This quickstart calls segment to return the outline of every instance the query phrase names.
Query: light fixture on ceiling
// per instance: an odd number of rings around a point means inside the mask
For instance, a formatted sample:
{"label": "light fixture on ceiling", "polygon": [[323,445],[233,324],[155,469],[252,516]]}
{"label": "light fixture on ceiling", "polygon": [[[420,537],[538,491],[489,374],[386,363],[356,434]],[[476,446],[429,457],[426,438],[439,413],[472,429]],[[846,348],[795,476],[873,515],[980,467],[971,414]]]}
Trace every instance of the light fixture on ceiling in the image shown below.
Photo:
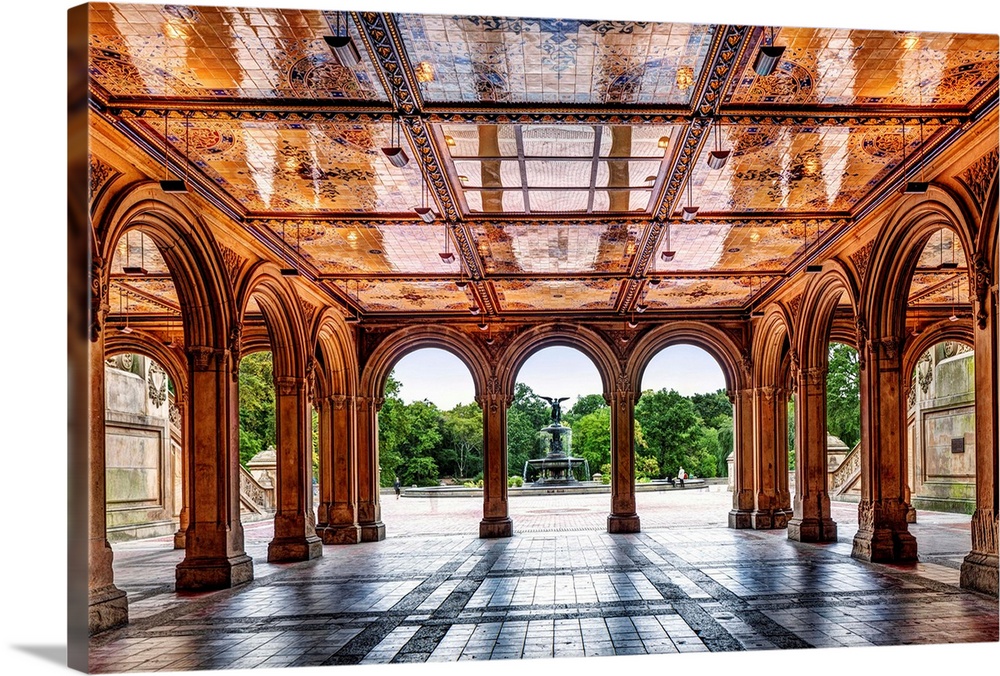
{"label": "light fixture on ceiling", "polygon": [[444,263],[448,264],[452,263],[457,259],[450,249],[450,240],[447,223],[444,227],[444,232],[445,250],[438,255]]}
{"label": "light fixture on ceiling", "polygon": [[[822,264],[812,263],[808,263],[805,268],[805,272],[809,274],[814,274],[822,271]],[[808,223],[803,224],[805,244],[805,257],[808,261],[809,248],[808,231]],[[817,241],[819,234],[817,231]]]}
{"label": "light fixture on ceiling", "polygon": [[[903,194],[926,194],[929,186],[928,182],[921,180],[923,171],[923,141],[922,120],[918,120],[919,132],[919,145],[917,149],[918,154],[916,171],[914,178],[918,180],[907,181],[904,187]],[[903,129],[904,151],[905,154],[905,123],[904,121]]]}
{"label": "light fixture on ceiling", "polygon": [[129,325],[129,306],[128,295],[124,288],[119,285],[119,313],[122,313],[122,301],[123,295],[126,299],[125,310],[124,309],[125,322],[125,326],[118,331],[124,334],[129,334],[133,332],[133,330]]}
{"label": "light fixture on ceiling", "polygon": [[[160,181],[161,190],[165,193],[187,193],[188,191],[185,179],[170,179],[168,166],[169,162],[169,142],[168,127],[169,111],[165,111],[164,116],[164,179]],[[187,144],[189,125],[186,125],[185,158],[189,149]],[[185,162],[185,177],[186,179],[187,167]]]}
{"label": "light fixture on ceiling", "polygon": [[488,345],[493,345],[495,341],[495,339],[492,332],[492,326],[490,326],[489,329],[487,337],[484,342]]}
{"label": "light fixture on ceiling", "polygon": [[655,182],[658,176],[654,175],[650,175],[646,177],[645,176],[644,182],[650,186],[652,186]]}
{"label": "light fixture on ceiling", "polygon": [[[294,266],[279,269],[282,276],[299,276],[299,270]],[[296,257],[299,257],[300,231],[301,225],[297,224],[296,229],[296,244],[294,250]],[[282,238],[283,242],[286,241],[285,234],[284,223],[282,226]]]}
{"label": "light fixture on ceiling", "polygon": [[958,321],[957,309],[960,283],[961,281],[961,277],[959,274],[956,278],[953,288],[953,297],[952,312],[948,320],[952,322]]}
{"label": "light fixture on ceiling", "polygon": [[[421,182],[420,186],[421,198],[421,205],[413,207],[413,211],[426,223],[433,223],[435,219],[435,215],[431,207],[427,206],[427,188],[422,172],[421,175]],[[445,260],[445,262],[451,262],[455,259],[451,255],[451,260]],[[446,232],[446,248],[447,246],[447,229]],[[444,254],[441,254],[442,259],[445,259]]]}
{"label": "light fixture on ceiling", "polygon": [[630,329],[635,329],[638,327],[638,323],[636,321],[633,313],[629,321],[627,321],[626,326]]}
{"label": "light fixture on ceiling", "polygon": [[661,252],[660,257],[664,262],[670,262],[674,260],[676,253],[677,252],[671,249],[670,238],[671,228],[669,223],[666,224],[665,249]]}
{"label": "light fixture on ceiling", "polygon": [[645,312],[648,308],[648,305],[640,302],[636,304],[635,308],[635,312],[641,314]]}
{"label": "light fixture on ceiling", "polygon": [[446,145],[450,147],[454,147],[456,144],[455,138],[449,135],[444,135],[444,140]]}
{"label": "light fixture on ceiling", "polygon": [[[349,34],[349,17],[346,12],[336,12],[336,22],[335,35],[331,36],[324,36],[325,41],[339,61],[341,65],[351,68],[358,65],[360,61],[360,54],[353,40]],[[345,16],[342,30],[341,17],[343,13]]]}
{"label": "light fixture on ceiling", "polygon": [[486,331],[489,329],[489,325],[484,321],[483,321],[478,325],[478,329],[481,331]]}
{"label": "light fixture on ceiling", "polygon": [[464,279],[460,279],[455,282],[456,287],[460,289],[465,289],[468,285],[468,281]]}
{"label": "light fixture on ceiling", "polygon": [[753,69],[759,76],[766,77],[771,75],[777,67],[782,57],[785,50],[785,46],[778,46],[774,45],[774,28],[770,26],[770,40],[768,45],[761,45],[759,49],[753,65]]}
{"label": "light fixture on ceiling", "polygon": [[689,173],[687,185],[688,204],[682,208],[682,220],[685,222],[689,222],[695,220],[700,207],[692,205],[692,192],[693,174]]}
{"label": "light fixture on ceiling", "polygon": [[[392,165],[396,167],[402,167],[406,165],[409,159],[405,152],[401,146],[401,136],[400,123],[397,117],[390,127],[390,145],[380,149]],[[396,133],[396,137],[393,140],[393,129]]]}
{"label": "light fixture on ceiling", "polygon": [[475,316],[477,316],[481,313],[481,309],[478,304],[472,304],[469,309],[471,314]]}
{"label": "light fixture on ceiling", "polygon": [[709,152],[707,163],[710,168],[714,170],[722,169],[726,164],[731,152],[730,150],[723,150],[721,145],[720,132],[720,121],[716,119],[715,126],[715,149]]}
{"label": "light fixture on ceiling", "polygon": [[669,144],[669,140],[670,140],[668,136],[663,136],[658,139],[657,145],[659,149],[666,149]]}
{"label": "light fixture on ceiling", "polygon": [[694,77],[693,68],[690,66],[680,66],[677,70],[675,78],[675,84],[680,91],[685,91],[693,85],[694,81]]}
{"label": "light fixture on ceiling", "polygon": [[954,235],[953,233],[950,242],[950,250],[951,260],[947,262],[943,261],[943,237],[944,229],[939,230],[941,242],[939,245],[940,255],[939,269],[954,270],[958,268],[958,263],[955,258],[955,246]]}
{"label": "light fixture on ceiling", "polygon": [[130,232],[126,232],[126,261],[123,267],[123,273],[128,276],[143,276],[147,274],[147,270],[144,266],[144,235],[140,230],[139,234],[140,240],[140,254],[141,258],[139,266],[130,266]]}

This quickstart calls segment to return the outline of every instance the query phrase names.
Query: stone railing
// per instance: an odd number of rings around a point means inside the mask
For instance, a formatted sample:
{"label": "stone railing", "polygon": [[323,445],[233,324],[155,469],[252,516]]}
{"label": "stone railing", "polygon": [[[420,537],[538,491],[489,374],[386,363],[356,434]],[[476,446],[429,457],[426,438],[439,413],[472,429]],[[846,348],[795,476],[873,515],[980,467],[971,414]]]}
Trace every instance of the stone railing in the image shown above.
{"label": "stone railing", "polygon": [[274,489],[262,486],[251,474],[248,470],[240,465],[240,492],[242,511],[250,511],[260,514],[269,514],[275,511]]}
{"label": "stone railing", "polygon": [[848,487],[852,484],[855,477],[860,473],[861,465],[861,461],[860,442],[851,451],[834,471],[830,473],[829,482],[831,495],[843,494],[847,492]]}

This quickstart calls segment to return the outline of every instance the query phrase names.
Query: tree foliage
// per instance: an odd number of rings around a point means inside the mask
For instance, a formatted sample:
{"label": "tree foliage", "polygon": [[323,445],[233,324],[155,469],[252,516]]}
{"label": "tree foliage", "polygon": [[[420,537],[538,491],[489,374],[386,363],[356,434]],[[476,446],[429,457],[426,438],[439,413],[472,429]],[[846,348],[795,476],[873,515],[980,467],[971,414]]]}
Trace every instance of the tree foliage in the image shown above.
{"label": "tree foliage", "polygon": [[827,377],[827,425],[828,433],[841,439],[849,448],[853,448],[860,438],[860,378],[858,352],[850,346],[835,342],[830,344]]}
{"label": "tree foliage", "polygon": [[271,352],[255,352],[247,355],[240,360],[238,380],[240,463],[245,466],[256,455],[270,446],[276,446],[275,392],[273,381],[273,365]]}
{"label": "tree foliage", "polygon": [[596,472],[602,465],[610,463],[611,458],[610,453],[611,437],[610,433],[611,411],[609,407],[604,406],[582,416],[572,424],[572,452],[574,456],[585,458],[592,472]]}
{"label": "tree foliage", "polygon": [[508,454],[508,474],[513,475],[522,475],[526,460],[540,456],[539,430],[548,425],[550,421],[550,408],[538,398],[530,387],[522,383],[516,383],[513,400],[507,416]]}

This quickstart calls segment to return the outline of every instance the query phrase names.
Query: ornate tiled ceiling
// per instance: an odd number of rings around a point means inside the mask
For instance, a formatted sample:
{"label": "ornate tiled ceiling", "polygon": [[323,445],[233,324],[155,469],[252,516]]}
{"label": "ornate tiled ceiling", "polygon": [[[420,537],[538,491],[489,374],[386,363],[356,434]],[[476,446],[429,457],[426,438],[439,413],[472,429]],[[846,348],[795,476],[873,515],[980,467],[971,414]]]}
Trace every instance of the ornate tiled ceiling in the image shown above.
{"label": "ornate tiled ceiling", "polygon": [[[758,76],[751,67],[759,46],[773,40],[770,27],[595,21],[297,10],[95,3],[90,5],[91,109],[115,124],[161,168],[167,146],[171,175],[180,174],[264,244],[281,267],[294,266],[332,296],[368,317],[454,313],[466,316],[474,304],[488,316],[517,317],[556,312],[619,319],[644,302],[651,316],[691,310],[745,313],[808,262],[816,262],[909,176],[920,175],[921,157],[947,148],[997,102],[998,36],[775,27],[773,41],[787,48],[773,76]],[[947,234],[929,242],[917,269],[910,300],[916,303],[938,302],[956,273],[937,270],[941,255],[965,256]],[[150,257],[146,280],[114,273],[126,305],[178,305],[168,274]],[[323,38],[345,29],[358,49],[359,63],[342,62]],[[707,166],[710,151],[732,151],[722,169]],[[409,160],[392,164],[382,148],[400,146]],[[430,206],[432,223],[425,223],[412,208]],[[681,208],[698,206],[697,218],[683,222]]]}

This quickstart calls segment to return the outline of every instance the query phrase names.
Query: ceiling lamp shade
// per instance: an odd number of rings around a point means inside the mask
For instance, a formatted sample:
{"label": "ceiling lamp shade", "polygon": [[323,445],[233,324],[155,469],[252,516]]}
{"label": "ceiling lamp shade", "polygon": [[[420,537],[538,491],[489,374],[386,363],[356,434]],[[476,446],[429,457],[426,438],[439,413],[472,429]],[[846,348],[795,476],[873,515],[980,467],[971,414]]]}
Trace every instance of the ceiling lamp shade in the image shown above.
{"label": "ceiling lamp shade", "polygon": [[659,149],[666,149],[669,144],[669,137],[665,136],[660,137],[657,144]]}
{"label": "ceiling lamp shade", "polygon": [[129,334],[133,332],[133,330],[130,326],[126,325],[119,330],[119,332],[125,334]]}
{"label": "ceiling lamp shade", "polygon": [[401,147],[395,146],[381,147],[381,150],[393,166],[402,167],[406,165],[409,159],[405,152]]}
{"label": "ceiling lamp shade", "polygon": [[463,289],[467,287],[468,283],[468,281],[463,279],[464,280],[459,280],[455,282],[456,287],[460,289]]}
{"label": "ceiling lamp shade", "polygon": [[782,57],[785,50],[785,46],[776,46],[772,44],[760,47],[754,62],[753,68],[756,74],[763,77],[770,76],[776,69]]}
{"label": "ceiling lamp shade", "polygon": [[413,210],[425,223],[434,223],[434,215],[432,210],[430,207],[422,206],[414,207]]}
{"label": "ceiling lamp shade", "polygon": [[929,183],[921,181],[910,181],[905,184],[904,190],[904,194],[925,194],[928,189]]}
{"label": "ceiling lamp shade", "polygon": [[638,325],[638,324],[634,319],[627,321],[627,325],[629,329],[636,329]]}
{"label": "ceiling lamp shade", "polygon": [[188,189],[186,183],[183,179],[166,179],[160,181],[161,190],[165,193],[187,193]]}
{"label": "ceiling lamp shade", "polygon": [[472,305],[469,309],[471,314],[475,316],[475,315],[479,315],[481,312],[480,306],[476,305]]}
{"label": "ceiling lamp shade", "polygon": [[478,326],[478,330],[485,331],[489,329],[489,325],[485,322],[481,322]]}
{"label": "ceiling lamp shade", "polygon": [[758,318],[763,317],[765,314],[763,310],[759,309],[755,309],[755,310],[751,312],[751,317]]}
{"label": "ceiling lamp shade", "polygon": [[808,264],[805,269],[805,273],[813,274],[821,272],[823,266],[820,264]]}
{"label": "ceiling lamp shade", "polygon": [[[685,222],[689,222],[695,220],[698,212],[699,208],[698,206],[693,206],[689,205],[682,208],[682,220]],[[665,255],[667,252],[664,252]]]}
{"label": "ceiling lamp shade", "polygon": [[454,253],[450,252],[445,252],[439,253],[439,256],[443,262],[449,264],[453,263],[456,259]]}
{"label": "ceiling lamp shade", "polygon": [[127,276],[143,276],[147,274],[147,270],[143,267],[137,266],[123,266],[123,273]]}
{"label": "ceiling lamp shade", "polygon": [[280,274],[283,276],[298,276],[299,272],[296,268],[292,267],[293,268],[284,268],[280,269]]}
{"label": "ceiling lamp shade", "polygon": [[707,161],[709,167],[714,170],[722,169],[725,165],[731,153],[731,150],[714,150],[709,153]]}
{"label": "ceiling lamp shade", "polygon": [[355,67],[360,61],[360,54],[352,38],[348,35],[339,35],[335,36],[325,36],[324,39],[342,66]]}
{"label": "ceiling lamp shade", "polygon": [[645,312],[648,308],[648,305],[647,305],[643,303],[638,303],[635,307],[635,312],[641,314]]}
{"label": "ceiling lamp shade", "polygon": [[659,286],[660,282],[661,284],[661,279],[657,277],[652,277],[649,281],[650,286],[655,287]]}

